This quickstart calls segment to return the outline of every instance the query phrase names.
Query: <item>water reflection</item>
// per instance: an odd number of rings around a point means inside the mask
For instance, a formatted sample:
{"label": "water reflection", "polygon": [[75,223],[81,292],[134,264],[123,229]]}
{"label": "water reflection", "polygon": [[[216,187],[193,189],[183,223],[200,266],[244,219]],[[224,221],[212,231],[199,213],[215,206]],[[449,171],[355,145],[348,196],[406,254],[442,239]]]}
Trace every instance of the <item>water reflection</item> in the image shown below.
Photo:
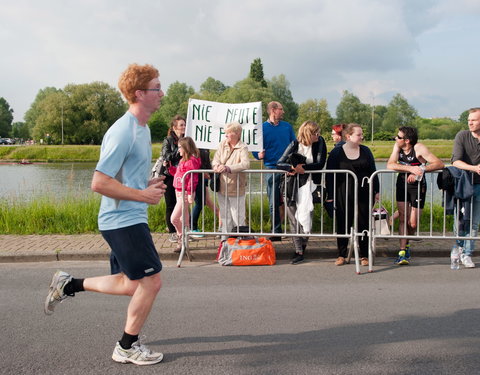
{"label": "water reflection", "polygon": [[20,164],[5,163],[0,165],[0,196],[3,198],[27,198],[45,194],[62,196],[73,193],[85,193],[89,190],[92,177],[96,163],[37,163],[24,165]]}
{"label": "water reflection", "polygon": [[[8,199],[19,199],[27,200],[40,195],[68,196],[79,194],[93,194],[90,189],[91,181],[96,163],[73,163],[59,163],[31,164],[25,165],[9,163],[0,164],[0,197]],[[392,178],[386,178],[382,180],[382,195],[390,198],[392,186]],[[252,176],[252,184],[259,187],[260,183],[260,175]],[[433,184],[434,192],[434,201],[441,198],[435,183]],[[386,169],[386,163],[384,162],[376,162],[377,169]],[[251,167],[253,169],[261,167],[258,162],[252,162]],[[432,185],[429,178],[428,183],[430,189]]]}

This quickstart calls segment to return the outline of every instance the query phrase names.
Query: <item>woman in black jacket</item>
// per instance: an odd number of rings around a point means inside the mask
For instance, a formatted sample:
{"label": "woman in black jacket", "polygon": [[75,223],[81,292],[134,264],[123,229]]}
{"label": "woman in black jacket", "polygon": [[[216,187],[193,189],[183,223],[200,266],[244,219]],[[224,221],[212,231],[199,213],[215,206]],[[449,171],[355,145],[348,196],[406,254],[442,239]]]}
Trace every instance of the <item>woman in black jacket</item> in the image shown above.
{"label": "woman in black jacket", "polygon": [[177,239],[176,230],[170,220],[170,218],[176,204],[176,196],[173,184],[175,169],[179,162],[181,157],[178,151],[178,140],[184,136],[186,123],[185,119],[179,115],[175,115],[172,120],[166,138],[164,139],[160,158],[156,163],[161,165],[161,170],[160,175],[165,175],[164,183],[166,184],[167,188],[164,195],[166,206],[166,222],[170,235],[169,240],[173,243],[177,243]]}
{"label": "woman in black jacket", "polygon": [[[322,170],[326,161],[326,145],[324,139],[320,135],[320,130],[318,125],[312,121],[306,121],[300,127],[298,133],[297,140],[291,142],[277,163],[277,168],[288,172],[284,186],[286,190],[286,210],[290,225],[290,232],[295,233],[303,233],[307,234],[311,232],[313,209],[312,193],[317,184],[321,184],[321,174],[308,173],[308,171]],[[303,237],[292,237],[295,250],[291,264],[298,264],[304,260],[304,254],[308,241],[308,236]]]}

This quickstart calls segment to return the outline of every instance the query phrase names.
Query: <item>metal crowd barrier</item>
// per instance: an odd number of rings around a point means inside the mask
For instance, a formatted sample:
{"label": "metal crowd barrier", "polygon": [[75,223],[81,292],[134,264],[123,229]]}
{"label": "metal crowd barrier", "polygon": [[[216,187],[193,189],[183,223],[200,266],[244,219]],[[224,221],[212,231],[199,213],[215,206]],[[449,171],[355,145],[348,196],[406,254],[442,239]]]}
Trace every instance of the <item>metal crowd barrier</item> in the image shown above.
{"label": "metal crowd barrier", "polygon": [[[442,214],[442,232],[434,232],[433,227],[434,216],[433,209],[434,203],[440,205],[445,199],[445,192],[440,190],[436,187],[436,181],[439,171],[427,172],[424,177],[427,181],[427,189],[425,207],[431,209],[428,215],[424,212],[418,217],[414,234],[407,234],[407,218],[405,212],[404,221],[404,235],[396,234],[394,230],[395,226],[394,222],[389,223],[390,234],[382,234],[375,232],[374,217],[370,214],[369,229],[359,233],[357,229],[358,207],[357,199],[359,182],[353,172],[345,170],[308,171],[309,173],[322,175],[322,185],[325,186],[326,174],[334,174],[334,201],[332,205],[336,206],[338,190],[336,180],[339,174],[349,175],[353,180],[354,196],[346,199],[354,199],[353,226],[344,234],[337,233],[337,214],[335,210],[331,223],[331,231],[326,230],[326,213],[322,208],[319,215],[314,216],[313,220],[319,230],[310,232],[307,236],[311,238],[349,238],[348,263],[353,253],[355,260],[355,273],[360,274],[358,243],[359,238],[368,235],[368,255],[369,261],[368,272],[372,272],[376,253],[375,248],[377,239],[391,239],[397,241],[402,238],[410,240],[421,239],[468,240],[477,240],[478,236],[465,237],[459,235],[459,222],[454,220],[455,230],[447,226],[447,214],[444,208]],[[221,231],[218,227],[219,219],[214,210],[213,215],[213,230],[206,231],[205,207],[202,211],[199,228],[199,232],[191,232],[191,223],[187,226],[182,216],[183,229],[182,246],[177,264],[179,268],[185,255],[191,260],[188,237],[197,234],[208,236],[235,236],[233,235],[268,237],[276,236],[289,237],[302,237],[307,235],[299,232],[298,228],[291,228],[287,231],[288,224],[286,213],[282,222],[283,226],[283,233],[273,233],[275,218],[271,217],[270,230],[266,230],[267,224],[270,220],[270,213],[265,215],[264,202],[268,208],[268,197],[265,190],[265,174],[275,174],[286,175],[286,171],[278,170],[264,169],[260,170],[248,170],[241,172],[247,175],[247,184],[245,192],[246,216],[246,222],[250,229],[249,233],[240,233],[238,227],[236,231]],[[377,170],[368,180],[370,196],[370,207],[384,206],[391,216],[396,210],[396,177],[399,172],[388,170]],[[253,215],[252,205],[255,201],[259,204],[260,212],[255,214],[259,219],[261,229],[251,232],[252,215]],[[199,173],[199,183],[205,184],[201,174],[214,174],[213,170],[192,170],[187,173],[182,180],[182,193],[185,193],[185,179],[188,174]],[[374,202],[373,191],[373,180],[376,175],[379,179],[380,198],[378,202]],[[207,186],[208,194],[213,195],[213,205],[217,205],[219,193],[211,191]],[[429,231],[420,231],[420,223],[428,226]],[[283,202],[286,202],[286,192],[283,192]],[[472,233],[472,220],[470,220],[470,233]],[[345,214],[345,220],[348,215],[348,210]],[[473,197],[469,204],[473,205]],[[205,194],[204,187],[201,194]],[[348,183],[345,190],[349,189]],[[229,210],[227,205],[224,209]]]}
{"label": "metal crowd barrier", "polygon": [[[289,225],[286,213],[283,218],[283,233],[274,233],[275,221],[275,216],[265,215],[264,208],[264,203],[268,206],[268,198],[265,187],[266,183],[265,176],[273,173],[285,176],[286,172],[282,170],[264,169],[260,170],[246,170],[240,173],[246,174],[245,202],[246,206],[246,222],[251,231],[240,234],[244,236],[273,237],[277,236],[288,237],[303,237],[307,235],[299,232],[298,226],[287,231]],[[327,215],[322,208],[318,216],[314,216],[313,220],[320,229],[318,231],[309,233],[308,237],[329,238],[349,238],[349,249],[347,259],[348,264],[353,254],[355,259],[356,273],[360,273],[360,263],[358,254],[357,233],[357,193],[358,185],[357,178],[353,172],[345,170],[321,170],[308,172],[312,174],[321,174],[322,186],[325,186],[326,174],[333,174],[334,194],[334,207],[336,203],[336,197],[339,192],[336,183],[338,174],[349,175],[353,181],[354,194],[351,198],[347,193],[347,207],[349,198],[354,200],[353,222],[352,227],[347,229],[345,234],[337,233],[337,214],[335,210],[332,220],[332,230],[327,232],[325,223]],[[198,232],[191,232],[191,216],[189,225],[186,224],[183,210],[182,212],[182,247],[177,264],[179,268],[185,255],[191,260],[188,238],[193,235],[216,236],[227,236],[240,235],[238,226],[236,231],[223,231],[217,230],[219,220],[214,210],[213,215],[213,230],[208,232],[205,228],[205,209],[203,209]],[[258,218],[260,225],[260,229],[252,233],[251,228],[253,211],[252,207],[255,200],[260,209]],[[182,180],[182,194],[185,194],[185,179],[188,174],[199,173],[199,184],[205,183],[202,173],[215,175],[213,170],[193,170],[186,173]],[[213,195],[213,204],[216,205],[218,200],[218,192],[213,192],[207,187],[209,194]],[[285,190],[282,197],[284,204],[287,202]],[[266,229],[268,221],[271,221],[270,230]],[[344,190],[349,190],[349,178]],[[239,187],[237,178],[237,203]],[[228,195],[228,186],[224,195]],[[205,194],[205,187],[200,190]],[[347,208],[345,219],[349,214]],[[229,210],[227,204],[224,209]],[[276,200],[274,194],[272,200]],[[205,197],[201,200],[205,202]]]}
{"label": "metal crowd barrier", "polygon": [[[427,190],[425,200],[425,208],[429,208],[429,214],[427,217],[424,211],[417,218],[414,233],[408,235],[407,210],[405,210],[403,220],[403,235],[395,234],[395,224],[393,219],[389,223],[390,234],[381,234],[376,232],[374,217],[372,215],[369,225],[369,272],[373,272],[373,267],[376,254],[376,239],[415,240],[426,239],[458,241],[463,240],[478,240],[479,236],[463,236],[459,235],[459,222],[455,215],[452,227],[447,227],[447,215],[446,208],[444,203],[446,199],[446,192],[437,188],[437,179],[440,171],[427,172],[423,175],[427,183]],[[385,207],[392,217],[396,209],[396,190],[397,174],[405,172],[398,172],[390,170],[378,170],[369,178],[370,200],[370,207],[376,206],[381,207]],[[434,218],[434,205],[441,205],[442,207],[441,224],[442,232],[434,232],[433,228]],[[380,193],[380,198],[378,202],[374,202],[372,182],[376,175],[379,179]],[[472,234],[473,201],[474,197],[470,198],[470,228],[469,233]],[[407,202],[407,179],[405,178],[403,190],[404,190],[404,201]],[[427,221],[428,231],[420,231],[421,224],[425,225]],[[420,196],[420,191],[421,185],[418,184],[417,196]],[[454,211],[459,212],[459,203],[458,201]],[[395,244],[398,250],[398,243]]]}

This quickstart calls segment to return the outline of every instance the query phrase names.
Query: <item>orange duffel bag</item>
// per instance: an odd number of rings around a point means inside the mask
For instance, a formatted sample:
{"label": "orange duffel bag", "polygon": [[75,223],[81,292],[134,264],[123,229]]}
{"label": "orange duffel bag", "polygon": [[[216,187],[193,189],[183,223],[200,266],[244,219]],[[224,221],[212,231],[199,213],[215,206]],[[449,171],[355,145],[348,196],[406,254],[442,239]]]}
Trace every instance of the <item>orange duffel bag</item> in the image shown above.
{"label": "orange duffel bag", "polygon": [[250,238],[246,239],[236,238],[229,238],[223,242],[222,246],[219,252],[217,260],[221,265],[230,266],[230,265],[237,266],[264,265],[274,265],[276,261],[276,255],[275,250],[270,240],[263,237],[261,238]]}

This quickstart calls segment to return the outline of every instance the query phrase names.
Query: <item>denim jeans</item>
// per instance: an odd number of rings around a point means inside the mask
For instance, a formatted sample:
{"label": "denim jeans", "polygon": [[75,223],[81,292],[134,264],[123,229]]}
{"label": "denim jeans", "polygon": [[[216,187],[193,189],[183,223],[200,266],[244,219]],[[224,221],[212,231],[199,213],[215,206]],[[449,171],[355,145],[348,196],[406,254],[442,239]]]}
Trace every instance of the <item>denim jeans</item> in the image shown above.
{"label": "denim jeans", "polygon": [[[476,237],[478,234],[478,227],[480,220],[480,184],[474,184],[474,192],[472,206],[472,222],[471,224],[472,232],[470,235],[470,224],[464,230],[460,230],[458,234],[460,236],[469,236]],[[472,256],[474,251],[475,244],[475,240],[457,240],[456,242],[458,246],[463,247],[463,253],[468,256]],[[458,219],[458,215],[455,208],[454,213],[454,235],[457,235],[457,225],[455,225]]]}
{"label": "denim jeans", "polygon": [[274,173],[270,174],[266,174],[267,184],[267,195],[269,200],[270,216],[272,224],[272,228],[274,233],[282,233],[282,228],[281,224],[280,211],[279,209],[281,201],[280,183],[281,179],[282,173]]}

